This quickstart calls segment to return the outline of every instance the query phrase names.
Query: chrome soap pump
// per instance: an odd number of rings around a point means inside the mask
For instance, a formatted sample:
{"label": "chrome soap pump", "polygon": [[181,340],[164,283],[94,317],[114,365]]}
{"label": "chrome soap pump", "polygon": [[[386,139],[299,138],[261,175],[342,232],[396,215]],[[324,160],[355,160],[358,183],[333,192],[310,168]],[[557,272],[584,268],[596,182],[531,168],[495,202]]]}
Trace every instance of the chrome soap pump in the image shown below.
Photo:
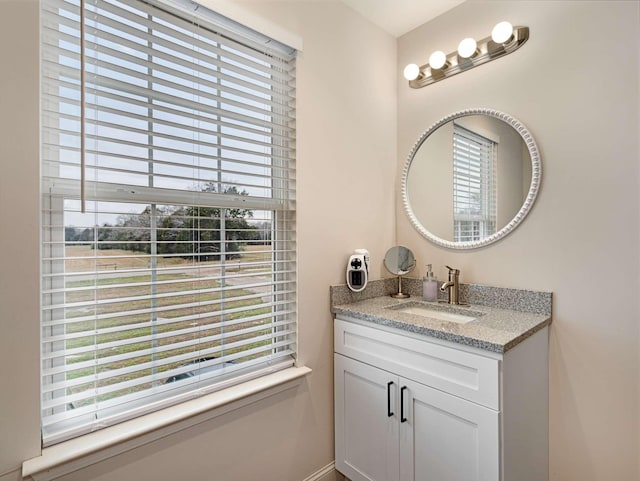
{"label": "chrome soap pump", "polygon": [[369,251],[365,249],[356,249],[353,255],[350,256],[347,266],[346,275],[347,285],[350,290],[354,292],[360,292],[366,287],[368,280]]}
{"label": "chrome soap pump", "polygon": [[423,279],[423,300],[426,301],[433,302],[437,301],[438,291],[438,283],[436,279],[432,270],[432,264],[427,264],[427,271]]}

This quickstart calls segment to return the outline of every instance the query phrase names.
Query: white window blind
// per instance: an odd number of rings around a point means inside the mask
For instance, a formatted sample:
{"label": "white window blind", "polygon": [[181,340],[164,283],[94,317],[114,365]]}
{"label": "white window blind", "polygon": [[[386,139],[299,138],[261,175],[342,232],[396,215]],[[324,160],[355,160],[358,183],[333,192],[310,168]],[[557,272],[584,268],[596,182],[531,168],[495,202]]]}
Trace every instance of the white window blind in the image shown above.
{"label": "white window blind", "polygon": [[[288,366],[294,363],[296,340],[295,154],[295,51],[188,1],[90,0],[42,0],[42,10],[42,423],[45,446]],[[80,8],[84,8],[84,40],[80,31]]]}
{"label": "white window blind", "polygon": [[479,135],[454,123],[453,149],[454,155],[453,201],[454,205],[454,241],[473,241],[482,239],[495,233],[497,216],[496,181],[495,163],[497,146],[495,142]]}

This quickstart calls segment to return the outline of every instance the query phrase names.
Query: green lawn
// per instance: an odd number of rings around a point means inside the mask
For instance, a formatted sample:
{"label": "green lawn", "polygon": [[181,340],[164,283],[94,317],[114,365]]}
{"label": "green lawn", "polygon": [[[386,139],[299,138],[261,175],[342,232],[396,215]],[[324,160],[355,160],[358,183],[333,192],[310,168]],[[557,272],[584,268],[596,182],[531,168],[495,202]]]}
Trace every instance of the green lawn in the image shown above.
{"label": "green lawn", "polygon": [[[239,287],[224,289],[224,309],[247,308],[241,312],[225,315],[224,323],[221,315],[223,297],[218,279],[201,280],[188,270],[157,274],[156,295],[173,294],[152,301],[151,275],[115,274],[119,271],[148,268],[149,257],[140,253],[118,250],[93,252],[88,246],[72,246],[67,248],[66,270],[78,272],[104,271],[109,273],[109,277],[69,281],[66,287],[73,290],[67,293],[65,303],[88,303],[92,305],[67,308],[65,316],[68,320],[86,318],[82,321],[67,323],[66,333],[75,337],[66,341],[66,350],[80,349],[86,346],[97,345],[97,349],[67,357],[67,364],[79,364],[79,368],[68,372],[67,379],[71,380],[154,361],[158,361],[182,354],[193,353],[192,359],[202,357],[194,347],[181,347],[180,343],[203,339],[198,345],[199,350],[221,346],[221,340],[207,340],[202,338],[225,334],[225,344],[272,332],[270,318],[231,325],[225,323],[262,314],[269,314],[271,308],[264,305],[260,296],[247,299],[240,299],[253,294],[252,290]],[[175,368],[186,361],[181,361],[112,377],[98,383],[92,382],[70,387],[70,393],[81,392],[141,377]],[[241,269],[243,263],[268,259],[271,253],[255,248],[229,264],[228,269]],[[137,351],[153,349],[158,351],[133,358],[115,360],[94,366],[90,361],[103,360]],[[158,258],[158,266],[173,267],[194,265],[187,260],[175,257],[167,259]],[[148,384],[129,388],[103,395],[100,401],[147,388]],[[232,349],[225,349],[224,354],[229,355],[263,345],[267,345],[269,340]],[[232,332],[263,324],[266,329],[253,333],[234,336]],[[203,269],[210,268],[207,277],[214,277],[220,262],[210,262],[197,265]],[[116,327],[126,328],[116,332],[103,332]],[[120,298],[132,298],[124,302],[109,302]],[[153,334],[160,337],[153,339],[139,339]],[[146,311],[137,313],[123,314],[128,311]]]}

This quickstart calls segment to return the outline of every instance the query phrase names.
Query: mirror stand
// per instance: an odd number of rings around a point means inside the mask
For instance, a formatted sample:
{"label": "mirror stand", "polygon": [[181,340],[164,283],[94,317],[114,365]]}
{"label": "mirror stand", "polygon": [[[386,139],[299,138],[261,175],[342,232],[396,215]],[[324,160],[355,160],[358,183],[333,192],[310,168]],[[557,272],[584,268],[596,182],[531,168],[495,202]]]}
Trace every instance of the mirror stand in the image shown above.
{"label": "mirror stand", "polygon": [[403,299],[411,297],[409,296],[411,295],[402,292],[402,276],[398,275],[398,292],[390,295],[393,298]]}

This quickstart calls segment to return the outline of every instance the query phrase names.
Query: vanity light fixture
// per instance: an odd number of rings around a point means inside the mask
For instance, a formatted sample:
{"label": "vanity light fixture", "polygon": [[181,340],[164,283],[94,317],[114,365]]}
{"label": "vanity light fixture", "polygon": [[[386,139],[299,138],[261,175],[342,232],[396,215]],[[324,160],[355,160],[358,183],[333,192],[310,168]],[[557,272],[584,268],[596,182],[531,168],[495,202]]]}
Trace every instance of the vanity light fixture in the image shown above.
{"label": "vanity light fixture", "polygon": [[447,58],[446,54],[442,51],[435,51],[430,55],[429,60],[429,65],[432,70],[440,70],[447,67]]}
{"label": "vanity light fixture", "polygon": [[525,26],[513,27],[508,21],[501,21],[493,29],[490,36],[477,41],[470,37],[463,39],[458,46],[457,51],[447,55],[441,51],[435,51],[430,55],[428,63],[424,65],[410,64],[405,67],[404,76],[409,82],[411,88],[420,88],[505,55],[513,52],[529,39],[529,28]]}
{"label": "vanity light fixture", "polygon": [[463,59],[468,59],[476,55],[477,55],[478,51],[477,46],[477,42],[472,38],[468,37],[468,38],[463,39],[460,43],[458,47],[458,56]]}
{"label": "vanity light fixture", "polygon": [[420,74],[420,67],[416,64],[410,64],[405,67],[404,72],[404,77],[408,80],[413,80],[417,79]]}
{"label": "vanity light fixture", "polygon": [[503,44],[510,40],[513,34],[513,27],[510,23],[506,21],[502,21],[497,24],[493,29],[491,35],[492,41],[498,44]]}

